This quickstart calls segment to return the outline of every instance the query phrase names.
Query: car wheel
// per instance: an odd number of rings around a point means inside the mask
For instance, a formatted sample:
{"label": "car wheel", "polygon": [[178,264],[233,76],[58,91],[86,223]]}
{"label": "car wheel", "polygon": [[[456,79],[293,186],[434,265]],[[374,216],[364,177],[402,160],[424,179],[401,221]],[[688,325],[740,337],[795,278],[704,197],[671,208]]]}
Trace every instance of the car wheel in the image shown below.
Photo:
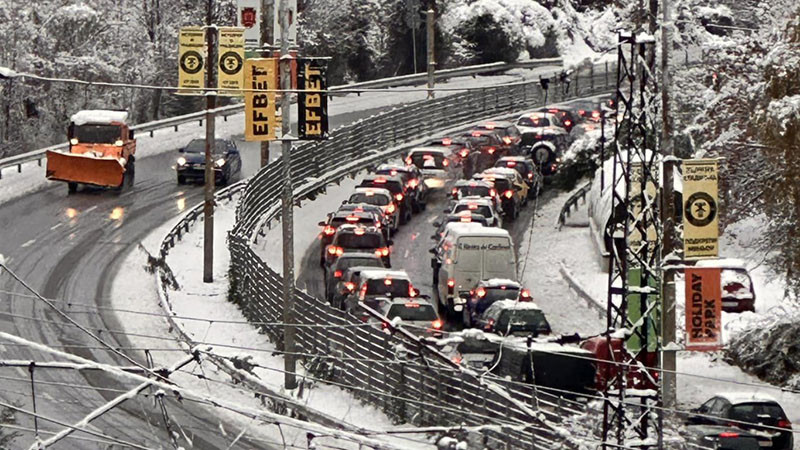
{"label": "car wheel", "polygon": [[74,182],[69,182],[67,183],[68,189],[68,194],[73,194],[77,192],[78,184]]}
{"label": "car wheel", "polygon": [[186,179],[185,176],[181,175],[178,175],[177,178],[177,183],[180,185],[182,185],[186,183]]}
{"label": "car wheel", "polygon": [[420,213],[422,209],[419,201],[418,200],[412,202],[412,209],[413,213]]}

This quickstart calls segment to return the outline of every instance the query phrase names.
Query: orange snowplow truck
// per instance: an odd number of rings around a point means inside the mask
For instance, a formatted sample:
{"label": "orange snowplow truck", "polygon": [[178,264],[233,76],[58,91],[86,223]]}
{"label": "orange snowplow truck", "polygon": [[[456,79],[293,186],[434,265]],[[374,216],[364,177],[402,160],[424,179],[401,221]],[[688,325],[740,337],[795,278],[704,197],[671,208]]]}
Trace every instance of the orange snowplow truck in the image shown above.
{"label": "orange snowplow truck", "polygon": [[47,151],[46,177],[51,180],[67,181],[69,193],[75,193],[79,184],[106,187],[119,191],[126,185],[132,185],[135,168],[135,156],[136,144],[133,131],[129,129],[126,122],[128,115],[127,111],[109,110],[84,110],[73,115],[68,130],[69,148],[68,152],[54,151]]}

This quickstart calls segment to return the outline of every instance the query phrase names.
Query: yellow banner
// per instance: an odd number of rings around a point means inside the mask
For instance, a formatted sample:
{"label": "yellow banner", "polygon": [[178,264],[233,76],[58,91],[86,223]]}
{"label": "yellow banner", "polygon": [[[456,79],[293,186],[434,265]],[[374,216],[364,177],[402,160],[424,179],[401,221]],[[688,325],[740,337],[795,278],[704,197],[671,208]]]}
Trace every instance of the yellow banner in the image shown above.
{"label": "yellow banner", "polygon": [[224,27],[219,28],[218,65],[218,83],[219,95],[236,96],[241,96],[244,80],[244,56],[245,52],[244,47],[244,28]]}
{"label": "yellow banner", "polygon": [[184,88],[204,88],[205,64],[205,30],[201,27],[184,27],[180,29],[179,40],[179,78],[178,85],[181,89],[177,91],[178,94],[187,95],[202,95],[202,91],[190,90]]}
{"label": "yellow banner", "polygon": [[718,214],[718,161],[711,159],[683,160],[683,223],[684,245],[684,259],[701,258],[710,258],[718,256]]}
{"label": "yellow banner", "polygon": [[[254,141],[275,140],[277,130],[281,125],[276,115],[276,92],[255,92],[247,91],[245,95],[245,140]],[[271,58],[246,59],[244,66],[245,85],[246,89],[259,90],[267,90],[278,89],[277,82],[277,59]]]}

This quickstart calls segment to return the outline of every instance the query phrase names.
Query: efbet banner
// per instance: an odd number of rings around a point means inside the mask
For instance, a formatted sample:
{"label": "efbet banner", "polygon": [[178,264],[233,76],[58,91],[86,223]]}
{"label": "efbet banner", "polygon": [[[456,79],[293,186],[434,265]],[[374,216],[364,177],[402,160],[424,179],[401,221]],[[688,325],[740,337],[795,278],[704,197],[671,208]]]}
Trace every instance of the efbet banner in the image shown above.
{"label": "efbet banner", "polygon": [[718,224],[718,161],[714,159],[683,160],[683,222],[684,248],[684,259],[703,258],[713,258],[718,256],[718,239],[719,235]]}
{"label": "efbet banner", "polygon": [[[277,117],[276,98],[276,92],[257,92],[247,91],[245,95],[245,141],[255,141],[276,140],[277,130],[282,124]],[[244,66],[245,88],[249,90],[273,90],[278,89],[277,82],[277,60],[270,58],[255,58],[246,60]]]}
{"label": "efbet banner", "polygon": [[261,0],[237,0],[237,26],[244,29],[244,43],[247,48],[255,48],[260,46],[261,40],[261,29],[262,25],[261,16]]}
{"label": "efbet banner", "polygon": [[721,289],[720,268],[685,268],[685,323],[686,335],[685,346],[686,350],[709,351],[719,350],[722,346],[721,309]]}
{"label": "efbet banner", "polygon": [[326,60],[301,58],[297,60],[297,86],[300,91],[298,95],[298,129],[299,139],[308,140],[320,140],[328,138],[328,122],[327,101]]}
{"label": "efbet banner", "polygon": [[241,96],[244,85],[244,28],[222,27],[219,30],[218,59],[218,83],[219,95],[236,96]]}
{"label": "efbet banner", "polygon": [[[184,27],[180,29],[179,38],[179,53],[178,58],[179,66],[178,89],[177,94],[188,95],[202,95],[202,91],[194,90],[195,88],[204,88],[205,70],[205,31],[203,27]],[[185,88],[193,88],[190,90]]]}

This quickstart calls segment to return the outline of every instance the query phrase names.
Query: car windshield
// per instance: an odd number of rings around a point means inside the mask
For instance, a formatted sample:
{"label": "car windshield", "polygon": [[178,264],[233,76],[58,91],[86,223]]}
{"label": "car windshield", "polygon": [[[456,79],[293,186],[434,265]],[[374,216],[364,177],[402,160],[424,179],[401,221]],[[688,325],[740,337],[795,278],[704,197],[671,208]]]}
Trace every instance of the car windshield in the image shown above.
{"label": "car windshield", "polygon": [[112,144],[121,138],[121,131],[120,127],[113,125],[82,125],[74,127],[74,136],[80,143],[97,143]]}
{"label": "car windshield", "polygon": [[396,317],[400,317],[400,319],[408,321],[433,321],[438,318],[436,312],[432,306],[428,304],[422,304],[414,301],[410,301],[403,304],[393,304],[387,313],[387,318],[392,319]]}
{"label": "car windshield", "polygon": [[462,196],[471,196],[490,197],[491,193],[490,192],[491,188],[484,186],[460,186],[458,189],[458,193]]}
{"label": "car windshield", "polygon": [[336,242],[336,246],[349,249],[375,249],[381,247],[382,242],[381,235],[372,233],[367,233],[360,235],[353,233],[342,233],[337,235]]}
{"label": "car windshield", "polygon": [[517,125],[529,127],[546,127],[551,125],[549,119],[542,117],[523,117],[518,120]]}
{"label": "car windshield", "polygon": [[407,297],[409,294],[409,290],[410,284],[408,280],[387,278],[370,279],[366,283],[367,288],[366,295],[375,296]]}
{"label": "car windshield", "polygon": [[507,287],[503,289],[499,287],[494,287],[492,288],[485,288],[486,293],[482,300],[493,302],[498,300],[509,299],[515,300],[520,290],[516,287]]}
{"label": "car windshield", "polygon": [[379,259],[375,258],[361,258],[356,257],[352,258],[338,258],[336,265],[336,270],[340,270],[343,271],[351,267],[359,266],[370,267],[383,267],[383,265]]}
{"label": "car windshield", "polygon": [[365,193],[356,193],[351,195],[348,201],[352,203],[363,203],[380,206],[384,206],[390,204],[390,199],[383,195],[374,195],[376,194],[369,195]]}
{"label": "car windshield", "polygon": [[774,403],[745,403],[732,406],[729,415],[730,419],[748,422],[764,422],[765,419],[773,421],[784,419],[785,415],[780,406]]}
{"label": "car windshield", "polygon": [[411,157],[412,163],[416,166],[423,169],[444,169],[445,167],[443,163],[444,159],[443,154],[433,153],[417,153],[412,153]]}
{"label": "car windshield", "polygon": [[504,334],[506,331],[515,332],[523,331],[526,332],[534,332],[538,334],[547,334],[551,332],[550,327],[542,311],[537,309],[505,309],[500,314],[495,324],[494,328]]}
{"label": "car windshield", "polygon": [[[201,139],[193,139],[188,145],[184,147],[184,152],[191,153],[205,153],[205,140]],[[219,139],[215,141],[215,153],[224,153],[225,149],[225,141]]]}
{"label": "car windshield", "polygon": [[485,217],[492,217],[491,207],[484,205],[479,205],[461,204],[456,206],[455,210],[452,212],[455,214],[464,211],[468,211],[475,214],[479,214]]}

